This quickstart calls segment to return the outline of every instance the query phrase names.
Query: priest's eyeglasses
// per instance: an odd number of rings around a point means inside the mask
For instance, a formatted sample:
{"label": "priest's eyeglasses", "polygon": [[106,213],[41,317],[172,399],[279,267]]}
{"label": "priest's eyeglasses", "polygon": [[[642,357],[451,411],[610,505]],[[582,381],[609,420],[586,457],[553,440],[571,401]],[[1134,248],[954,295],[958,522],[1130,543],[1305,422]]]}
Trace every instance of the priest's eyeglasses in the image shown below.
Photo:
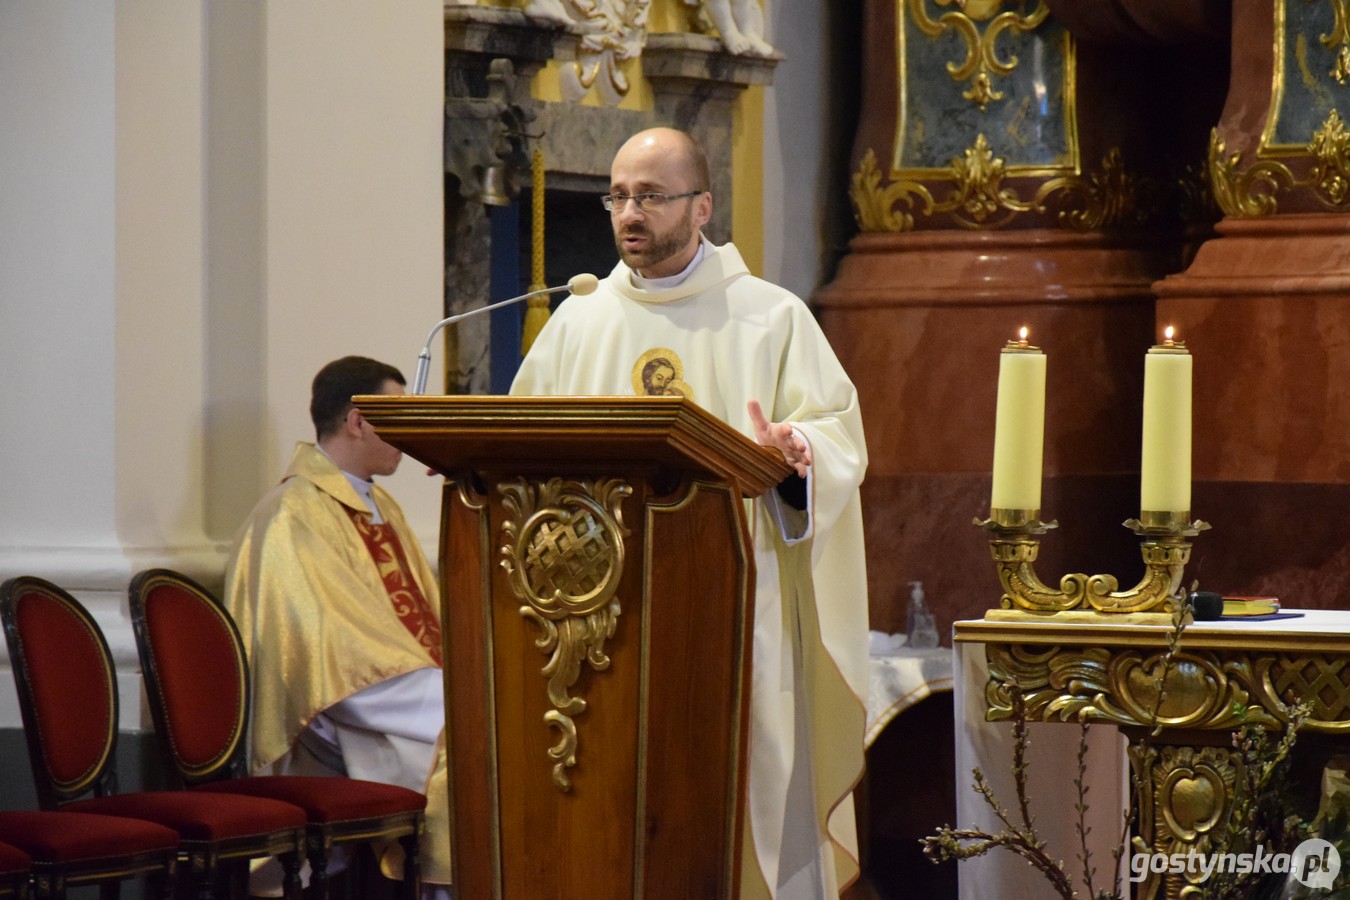
{"label": "priest's eyeglasses", "polygon": [[600,200],[605,210],[612,212],[623,209],[629,200],[634,201],[640,211],[647,212],[658,210],[671,201],[698,196],[704,191],[691,191],[684,193],[672,195],[654,192],[646,192],[630,195],[617,193],[600,195]]}

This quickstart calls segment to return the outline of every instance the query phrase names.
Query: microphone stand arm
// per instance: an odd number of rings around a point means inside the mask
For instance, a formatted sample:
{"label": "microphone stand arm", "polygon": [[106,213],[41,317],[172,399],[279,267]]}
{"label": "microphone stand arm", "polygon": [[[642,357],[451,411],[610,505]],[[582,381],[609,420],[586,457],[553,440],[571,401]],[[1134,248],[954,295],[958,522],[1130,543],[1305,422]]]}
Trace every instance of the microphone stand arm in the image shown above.
{"label": "microphone stand arm", "polygon": [[432,340],[442,328],[457,321],[538,296],[569,290],[570,284],[536,290],[519,296],[496,302],[489,305],[447,317],[435,324],[429,332],[424,346],[418,357],[412,393],[417,396],[424,393],[430,365]]}

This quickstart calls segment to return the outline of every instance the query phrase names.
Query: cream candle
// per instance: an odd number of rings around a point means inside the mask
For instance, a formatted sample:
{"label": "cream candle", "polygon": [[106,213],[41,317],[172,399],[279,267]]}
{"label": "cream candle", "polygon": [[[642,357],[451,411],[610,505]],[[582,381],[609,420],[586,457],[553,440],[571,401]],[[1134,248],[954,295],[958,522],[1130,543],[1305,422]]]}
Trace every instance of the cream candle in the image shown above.
{"label": "cream candle", "polygon": [[1041,499],[1045,405],[1046,355],[1038,348],[1027,344],[1027,330],[1024,326],[1019,341],[1009,343],[1001,351],[997,395],[991,509],[1039,510]]}
{"label": "cream candle", "polygon": [[1174,329],[1168,326],[1164,343],[1152,347],[1146,354],[1143,404],[1140,511],[1189,513],[1191,498],[1192,430],[1192,358],[1184,344],[1173,340]]}

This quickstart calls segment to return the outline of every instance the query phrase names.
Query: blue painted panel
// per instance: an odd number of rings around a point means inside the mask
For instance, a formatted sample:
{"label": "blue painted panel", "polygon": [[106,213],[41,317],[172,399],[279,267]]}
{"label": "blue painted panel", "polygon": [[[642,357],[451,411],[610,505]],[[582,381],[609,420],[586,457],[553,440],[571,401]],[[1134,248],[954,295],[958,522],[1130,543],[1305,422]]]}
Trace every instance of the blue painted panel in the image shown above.
{"label": "blue painted panel", "polygon": [[[997,59],[1009,64],[1015,57],[1016,65],[1007,75],[989,71],[993,89],[1005,97],[988,102],[984,110],[961,94],[971,89],[971,78],[956,81],[947,70],[964,62],[972,46],[955,28],[931,38],[915,24],[908,0],[896,0],[901,32],[901,133],[895,166],[904,169],[946,169],[973,144],[977,135],[984,134],[996,157],[1005,159],[1010,167],[1064,168],[1076,165],[1071,113],[1067,102],[1072,75],[1072,47],[1068,33],[1050,17],[1030,33],[1008,28],[998,34],[993,44]],[[938,21],[952,10],[928,0],[920,0],[929,20]],[[1005,2],[1005,10],[1025,14],[1035,3]],[[991,21],[973,23],[981,36],[986,32]]]}
{"label": "blue painted panel", "polygon": [[1336,14],[1333,2],[1310,2],[1306,0],[1284,0],[1285,25],[1282,48],[1282,68],[1283,92],[1279,107],[1275,112],[1275,130],[1270,143],[1305,147],[1333,109],[1338,110],[1343,121],[1350,118],[1350,84],[1340,84],[1332,74],[1341,45],[1325,46],[1320,38],[1335,34]]}
{"label": "blue painted panel", "polygon": [[[528,272],[522,271],[520,264],[519,225],[520,207],[517,202],[505,207],[491,206],[488,210],[491,232],[490,294],[492,303],[520,295],[528,289]],[[490,390],[496,394],[507,393],[521,362],[520,350],[525,303],[511,305],[490,313]]]}

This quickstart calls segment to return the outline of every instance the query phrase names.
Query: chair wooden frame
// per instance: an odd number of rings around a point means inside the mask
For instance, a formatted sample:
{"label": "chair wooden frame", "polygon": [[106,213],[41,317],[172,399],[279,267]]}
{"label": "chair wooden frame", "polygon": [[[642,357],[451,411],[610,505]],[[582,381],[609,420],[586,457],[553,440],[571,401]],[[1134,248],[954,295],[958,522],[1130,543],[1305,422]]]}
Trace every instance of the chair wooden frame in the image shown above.
{"label": "chair wooden frame", "polygon": [[[13,669],[39,804],[44,809],[121,816],[157,822],[179,832],[179,861],[200,900],[213,900],[221,874],[227,874],[232,887],[237,881],[232,863],[263,857],[279,856],[284,868],[287,898],[300,898],[299,866],[305,843],[305,813],[294,805],[264,799],[170,791],[145,791],[119,795],[113,766],[118,732],[118,702],[115,669],[103,632],[83,605],[57,585],[36,577],[22,576],[0,583],[0,613]],[[42,642],[53,640],[53,623],[67,645],[61,649],[86,654],[70,659],[89,669],[85,674],[93,681],[73,691],[36,671],[54,664]],[[75,709],[91,704],[96,720],[78,735],[45,710]],[[40,634],[39,619],[26,620],[25,610],[43,619],[49,633]]]}
{"label": "chair wooden frame", "polygon": [[[322,900],[329,898],[328,859],[333,846],[368,843],[377,839],[399,840],[406,856],[402,897],[415,900],[420,896],[419,849],[424,826],[426,797],[401,787],[341,777],[281,776],[247,776],[245,739],[250,715],[250,675],[243,642],[231,616],[215,596],[195,580],[172,570],[160,568],[140,572],[132,580],[128,591],[133,624],[158,742],[167,768],[181,785],[198,791],[223,791],[284,800],[304,808],[309,818],[306,833],[306,850],[311,869],[311,891]],[[227,650],[232,666],[206,663],[210,653],[196,653],[182,657],[198,671],[189,673],[214,685],[226,701],[213,708],[220,716],[233,715],[208,753],[199,746],[191,759],[175,736],[188,726],[177,718],[166,688],[173,674],[166,656],[170,648],[158,647],[151,617],[172,614],[161,599],[172,596],[192,602],[210,624],[214,647]],[[191,632],[196,640],[203,637],[196,629],[169,629],[178,640]],[[366,798],[377,811],[352,815]],[[235,703],[229,704],[229,680],[233,681]],[[335,816],[332,810],[339,807],[345,811]]]}

